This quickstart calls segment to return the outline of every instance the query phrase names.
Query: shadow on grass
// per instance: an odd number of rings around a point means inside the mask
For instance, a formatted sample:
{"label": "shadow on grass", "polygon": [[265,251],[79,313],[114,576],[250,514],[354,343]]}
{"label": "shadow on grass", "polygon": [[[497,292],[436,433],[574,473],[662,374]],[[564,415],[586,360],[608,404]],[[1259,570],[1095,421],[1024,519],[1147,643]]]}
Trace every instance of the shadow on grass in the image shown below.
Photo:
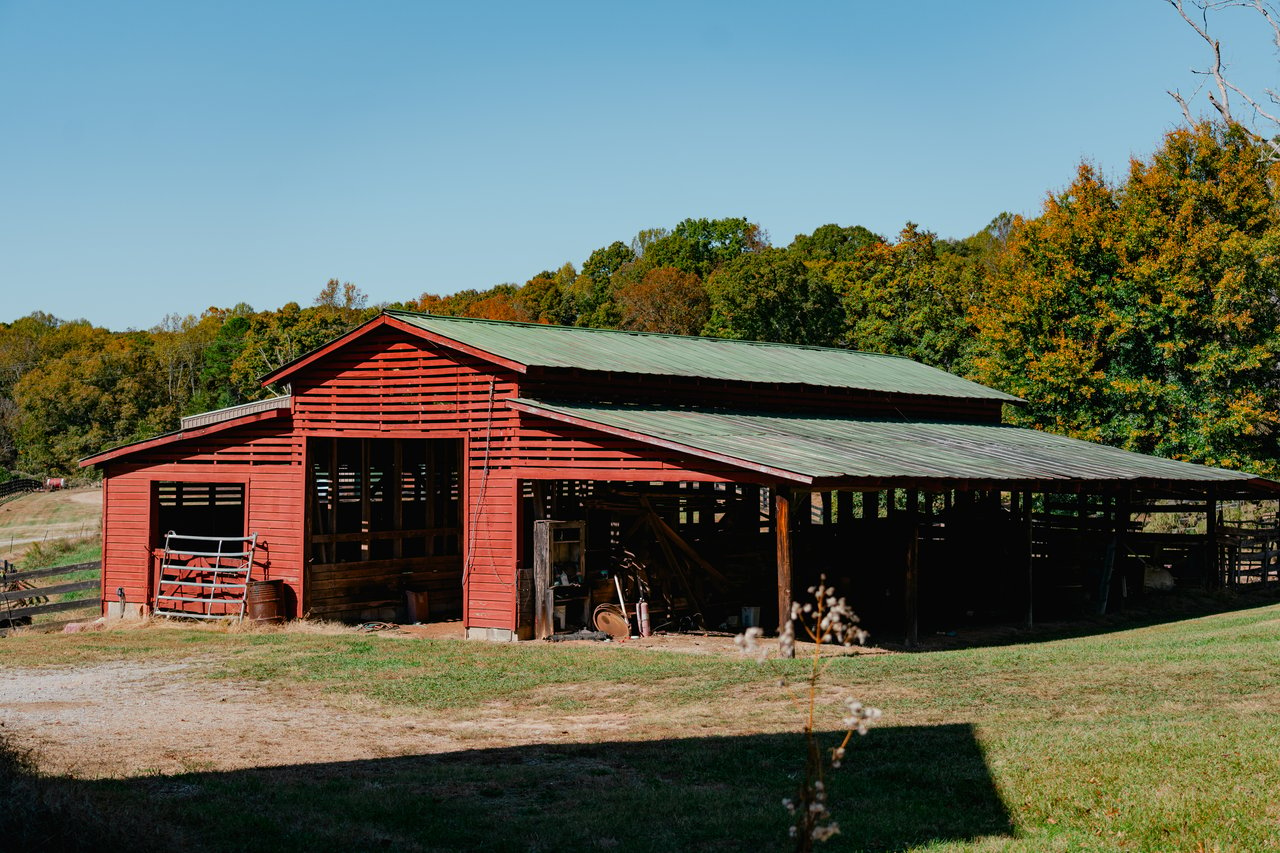
{"label": "shadow on grass", "polygon": [[[649,741],[530,746],[346,762],[102,781],[47,780],[69,789],[70,799],[89,802],[115,829],[93,849],[137,849],[153,838],[160,849],[308,851],[391,850],[572,851],[725,851],[790,849],[782,797],[792,795],[804,746],[798,733]],[[855,743],[845,766],[829,780],[832,810],[843,831],[824,849],[898,851],[931,841],[964,842],[984,835],[1011,836],[1012,826],[970,725],[879,728]]]}

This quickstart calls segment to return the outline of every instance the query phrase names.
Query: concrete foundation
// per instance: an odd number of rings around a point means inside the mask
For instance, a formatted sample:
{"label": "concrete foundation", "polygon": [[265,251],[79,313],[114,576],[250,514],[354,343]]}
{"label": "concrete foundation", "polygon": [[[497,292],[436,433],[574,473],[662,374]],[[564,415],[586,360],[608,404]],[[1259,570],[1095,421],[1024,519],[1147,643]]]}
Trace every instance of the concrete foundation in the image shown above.
{"label": "concrete foundation", "polygon": [[467,639],[476,639],[497,642],[512,642],[517,640],[516,634],[509,629],[487,628],[469,627],[466,634]]}
{"label": "concrete foundation", "polygon": [[149,611],[147,604],[123,602],[116,600],[106,602],[106,610],[105,615],[108,620],[127,619],[137,620],[145,617]]}

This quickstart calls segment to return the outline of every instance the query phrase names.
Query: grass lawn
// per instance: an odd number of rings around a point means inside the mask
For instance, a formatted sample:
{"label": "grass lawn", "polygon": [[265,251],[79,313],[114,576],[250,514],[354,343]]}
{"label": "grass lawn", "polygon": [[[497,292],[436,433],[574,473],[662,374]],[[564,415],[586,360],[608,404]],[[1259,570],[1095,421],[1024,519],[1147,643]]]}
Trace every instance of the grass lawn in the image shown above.
{"label": "grass lawn", "polygon": [[[782,798],[790,794],[803,759],[796,715],[779,696],[775,672],[735,658],[688,655],[615,646],[499,645],[344,634],[259,634],[190,629],[156,629],[59,636],[16,636],[0,641],[0,668],[89,663],[130,658],[199,660],[207,679],[252,680],[317,703],[355,701],[383,716],[424,708],[451,719],[479,718],[495,707],[542,721],[589,711],[628,715],[626,734],[608,740],[500,742],[479,734],[472,749],[338,763],[104,780],[46,779],[42,807],[109,816],[93,849],[115,849],[116,842],[189,850],[351,850],[636,851],[788,849]],[[830,700],[849,693],[885,710],[883,724],[859,741],[831,783],[832,810],[843,830],[826,850],[1084,850],[1255,851],[1280,847],[1280,607],[1273,605],[1123,631],[1018,645],[836,659],[829,669]],[[822,726],[837,727],[834,706]]]}
{"label": "grass lawn", "polygon": [[[39,569],[73,565],[100,560],[102,553],[101,537],[96,535],[83,538],[56,539],[30,545],[19,564],[20,570],[31,571]],[[99,614],[99,589],[89,589],[56,594],[49,597],[48,603],[84,600],[85,610],[62,611],[34,616],[33,624],[37,626],[60,624],[72,618],[96,618]],[[35,579],[33,594],[38,594],[39,587],[48,587],[100,578],[101,570],[96,568]]]}

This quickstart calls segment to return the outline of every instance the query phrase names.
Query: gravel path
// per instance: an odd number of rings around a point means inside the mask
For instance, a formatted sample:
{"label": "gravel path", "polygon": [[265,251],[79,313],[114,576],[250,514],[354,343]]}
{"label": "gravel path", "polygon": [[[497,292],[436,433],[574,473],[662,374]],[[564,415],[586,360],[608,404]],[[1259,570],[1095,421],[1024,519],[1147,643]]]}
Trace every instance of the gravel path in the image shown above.
{"label": "gravel path", "polygon": [[43,771],[92,778],[349,760],[443,751],[458,746],[450,734],[430,731],[414,712],[389,718],[371,709],[344,709],[302,701],[270,686],[212,680],[200,677],[198,664],[119,661],[78,668],[39,668],[6,670],[0,680],[0,723],[24,745],[35,748]]}

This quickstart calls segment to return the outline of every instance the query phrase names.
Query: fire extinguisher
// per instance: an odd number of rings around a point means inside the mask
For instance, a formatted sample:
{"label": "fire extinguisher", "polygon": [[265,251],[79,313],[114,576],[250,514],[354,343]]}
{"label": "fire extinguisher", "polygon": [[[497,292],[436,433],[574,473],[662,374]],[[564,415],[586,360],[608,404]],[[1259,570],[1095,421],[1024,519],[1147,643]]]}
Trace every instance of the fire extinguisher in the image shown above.
{"label": "fire extinguisher", "polygon": [[648,605],[642,597],[637,604],[637,618],[640,636],[645,637],[651,636],[651,629]]}

